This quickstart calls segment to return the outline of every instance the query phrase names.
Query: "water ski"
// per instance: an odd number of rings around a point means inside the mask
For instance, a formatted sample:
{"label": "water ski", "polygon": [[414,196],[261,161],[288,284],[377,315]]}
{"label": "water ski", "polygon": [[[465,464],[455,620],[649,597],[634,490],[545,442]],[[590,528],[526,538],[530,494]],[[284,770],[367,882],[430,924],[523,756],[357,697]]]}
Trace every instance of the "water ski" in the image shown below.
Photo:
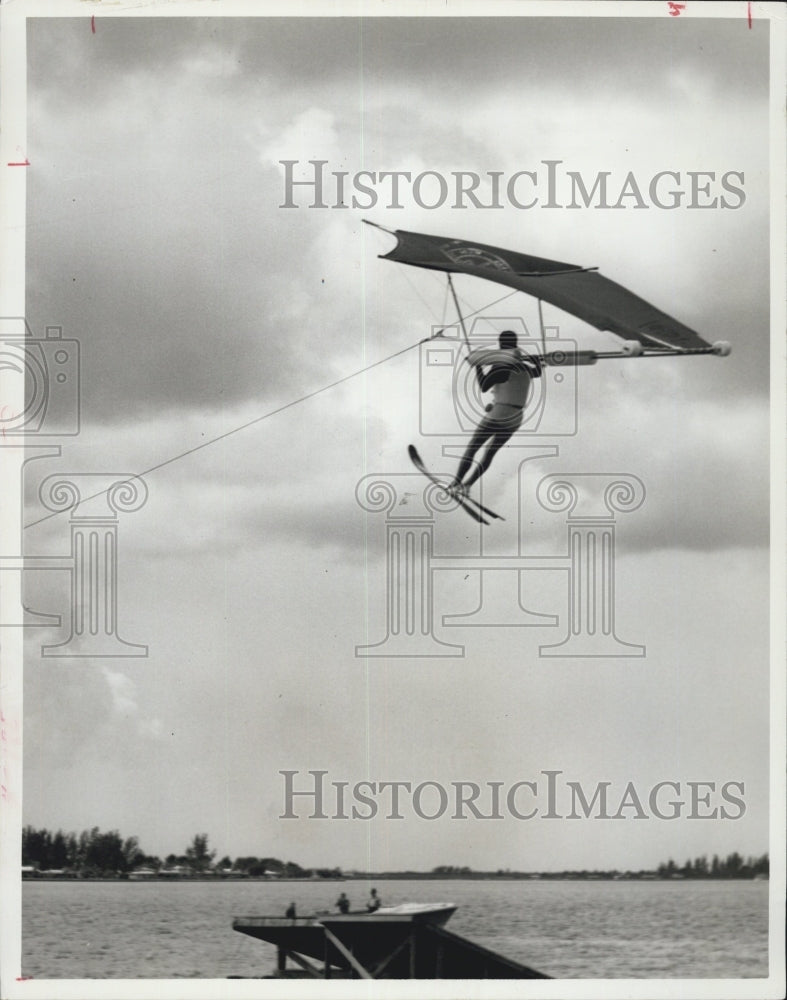
{"label": "water ski", "polygon": [[429,471],[423,462],[415,446],[411,444],[408,448],[408,454],[415,467],[432,482],[443,489],[456,500],[458,505],[477,521],[483,524],[490,524],[486,517],[503,520],[504,518],[468,495],[463,495],[450,490],[447,484]]}

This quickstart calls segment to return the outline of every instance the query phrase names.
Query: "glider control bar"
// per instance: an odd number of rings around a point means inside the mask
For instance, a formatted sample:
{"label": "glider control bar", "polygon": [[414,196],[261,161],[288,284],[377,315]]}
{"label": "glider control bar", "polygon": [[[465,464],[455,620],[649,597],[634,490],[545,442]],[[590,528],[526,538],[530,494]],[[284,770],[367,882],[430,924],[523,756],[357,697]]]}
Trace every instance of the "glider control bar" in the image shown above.
{"label": "glider control bar", "polygon": [[625,341],[621,351],[600,352],[592,350],[568,351],[555,350],[537,356],[541,363],[548,366],[583,365],[594,365],[598,360],[658,357],[672,357],[694,355],[703,355],[728,356],[731,352],[730,343],[721,340],[708,347],[680,349],[647,349],[637,341]]}

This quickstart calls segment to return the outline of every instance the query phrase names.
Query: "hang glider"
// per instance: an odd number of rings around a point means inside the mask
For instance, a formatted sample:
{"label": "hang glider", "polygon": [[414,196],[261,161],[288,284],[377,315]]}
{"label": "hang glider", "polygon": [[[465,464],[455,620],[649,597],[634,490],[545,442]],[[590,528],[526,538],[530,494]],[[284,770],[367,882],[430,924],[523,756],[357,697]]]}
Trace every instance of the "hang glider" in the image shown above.
{"label": "hang glider", "polygon": [[[722,341],[712,345],[693,330],[592,268],[546,259],[475,242],[398,230],[392,231],[370,222],[374,227],[383,229],[397,239],[397,246],[380,258],[418,267],[446,272],[450,280],[451,274],[460,273],[478,277],[517,289],[549,303],[601,330],[609,331],[625,340],[649,349],[648,354],[729,354],[729,345]],[[629,347],[628,356],[642,353]]]}

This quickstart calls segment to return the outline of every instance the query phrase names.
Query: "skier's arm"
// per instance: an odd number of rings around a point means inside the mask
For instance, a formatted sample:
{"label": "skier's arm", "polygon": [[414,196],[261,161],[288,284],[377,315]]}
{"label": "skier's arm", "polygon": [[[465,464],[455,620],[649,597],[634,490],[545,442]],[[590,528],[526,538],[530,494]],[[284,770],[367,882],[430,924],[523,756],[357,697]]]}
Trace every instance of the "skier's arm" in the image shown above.
{"label": "skier's arm", "polygon": [[519,359],[532,378],[537,378],[542,376],[542,365],[540,360],[537,356],[525,354],[523,352],[519,352]]}
{"label": "skier's arm", "polygon": [[497,384],[504,383],[509,379],[510,370],[503,366],[499,365],[492,365],[487,372],[482,373],[480,366],[476,368],[476,372],[480,388],[484,393]]}
{"label": "skier's arm", "polygon": [[487,348],[477,348],[469,353],[465,359],[475,370],[476,379],[482,392],[486,392],[496,384],[507,380],[508,374],[504,367],[494,364],[494,352]]}

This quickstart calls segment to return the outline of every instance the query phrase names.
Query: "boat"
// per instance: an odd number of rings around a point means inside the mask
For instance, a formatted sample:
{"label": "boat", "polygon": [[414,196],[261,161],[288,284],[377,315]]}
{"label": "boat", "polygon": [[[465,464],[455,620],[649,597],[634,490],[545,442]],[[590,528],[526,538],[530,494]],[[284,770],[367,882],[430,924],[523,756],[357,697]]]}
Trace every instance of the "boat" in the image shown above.
{"label": "boat", "polygon": [[[275,978],[448,979],[546,979],[550,977],[447,930],[444,925],[458,908],[452,903],[405,903],[395,906],[381,907],[374,912],[320,913],[303,917],[248,916],[234,918],[233,930],[274,945],[278,950]],[[289,959],[297,968],[288,967]]]}
{"label": "boat", "polygon": [[[457,909],[456,904],[444,903],[427,904],[423,903],[404,903],[393,906],[383,906],[372,912],[377,916],[398,918],[408,916],[425,918],[428,923],[440,926],[446,923]],[[367,916],[372,915],[367,911],[363,911]],[[354,911],[358,915],[359,911]]]}

